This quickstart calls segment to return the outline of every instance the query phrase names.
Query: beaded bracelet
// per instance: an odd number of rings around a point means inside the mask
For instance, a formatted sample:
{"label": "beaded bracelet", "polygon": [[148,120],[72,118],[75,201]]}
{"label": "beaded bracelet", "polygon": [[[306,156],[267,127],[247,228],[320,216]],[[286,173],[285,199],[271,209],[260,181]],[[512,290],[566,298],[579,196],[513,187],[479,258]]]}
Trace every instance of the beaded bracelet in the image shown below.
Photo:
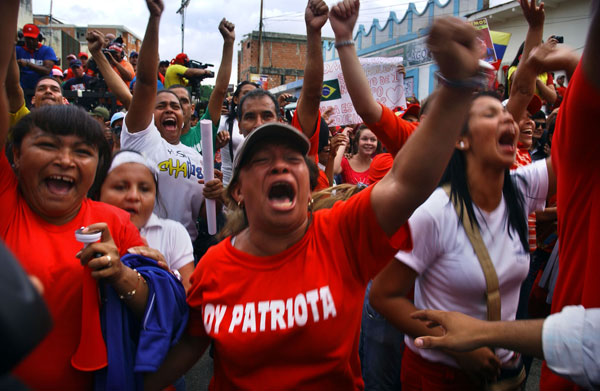
{"label": "beaded bracelet", "polygon": [[439,83],[450,88],[457,89],[469,89],[476,90],[485,87],[486,83],[486,79],[485,75],[479,74],[465,79],[459,80],[453,80],[445,78],[438,70],[435,74]]}
{"label": "beaded bracelet", "polygon": [[134,297],[138,288],[139,288],[140,280],[145,284],[146,284],[146,280],[142,278],[141,274],[135,269],[133,269],[137,274],[138,279],[137,282],[136,287],[132,290],[121,295],[118,297],[122,300],[129,300]]}
{"label": "beaded bracelet", "polygon": [[346,41],[335,42],[334,47],[337,49],[341,48],[339,47],[354,45],[354,41],[350,40],[344,40]]}

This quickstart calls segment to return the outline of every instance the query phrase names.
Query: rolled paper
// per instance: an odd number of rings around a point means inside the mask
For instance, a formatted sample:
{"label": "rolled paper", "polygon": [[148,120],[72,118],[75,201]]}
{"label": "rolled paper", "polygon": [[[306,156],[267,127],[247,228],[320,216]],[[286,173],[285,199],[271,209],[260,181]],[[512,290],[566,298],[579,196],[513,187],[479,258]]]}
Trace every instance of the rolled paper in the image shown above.
{"label": "rolled paper", "polygon": [[[213,179],[214,179],[214,161],[212,127],[212,121],[208,120],[201,120],[201,142],[203,161],[203,171],[205,183]],[[216,216],[216,204],[215,200],[207,199],[205,200],[206,206],[208,233],[211,235],[215,235],[217,231]]]}

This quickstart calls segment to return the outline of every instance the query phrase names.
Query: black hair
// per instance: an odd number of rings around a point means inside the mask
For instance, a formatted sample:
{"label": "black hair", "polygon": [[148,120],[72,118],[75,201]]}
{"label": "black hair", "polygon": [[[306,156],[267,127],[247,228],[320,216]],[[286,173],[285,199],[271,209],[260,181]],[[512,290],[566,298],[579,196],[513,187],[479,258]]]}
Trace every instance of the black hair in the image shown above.
{"label": "black hair", "polygon": [[520,58],[523,53],[524,49],[524,43],[526,42],[522,42],[513,60],[510,65],[510,67],[514,67],[518,66],[519,62],[520,62]]}
{"label": "black hair", "polygon": [[244,95],[240,101],[239,105],[239,109],[237,112],[238,121],[241,121],[242,113],[241,109],[245,101],[255,99],[259,99],[265,96],[269,97],[273,102],[275,111],[277,118],[280,118],[280,112],[279,105],[276,98],[273,94],[268,91],[258,88],[252,91],[251,91]]}
{"label": "black hair", "polygon": [[[451,201],[458,201],[459,205],[459,223],[461,225],[466,208],[466,212],[470,219],[477,227],[481,227],[474,211],[473,204],[468,185],[466,173],[466,160],[463,152],[456,149],[453,154],[440,182],[440,186],[446,184],[450,184],[450,197]],[[523,196],[517,189],[516,181],[519,181],[526,185],[524,178],[520,176],[510,174],[508,167],[504,172],[504,181],[502,191],[507,208],[507,232],[512,239],[511,227],[517,231],[521,243],[525,252],[529,253],[528,230]],[[474,95],[473,100],[483,96],[487,96],[498,99],[494,92],[488,91],[484,91]],[[468,133],[468,118],[463,127],[462,135]]]}
{"label": "black hair", "polygon": [[[233,122],[238,116],[238,112],[237,110],[238,104],[236,104],[234,99],[231,99],[229,104],[227,120],[226,120],[228,128],[232,126]],[[239,97],[242,88],[246,85],[253,85],[257,89],[261,89],[261,86],[257,83],[244,80],[238,84],[234,92],[233,96],[234,98]]]}
{"label": "black hair", "polygon": [[110,166],[111,158],[111,151],[100,124],[95,120],[81,107],[74,105],[52,105],[50,106],[44,106],[33,110],[16,124],[12,129],[12,146],[16,149],[20,149],[23,140],[27,134],[31,132],[34,128],[38,128],[46,132],[54,135],[65,136],[73,135],[81,138],[86,143],[97,148],[98,152],[98,163],[94,182],[88,192],[88,196],[92,198],[99,192],[102,183]]}
{"label": "black hair", "polygon": [[[524,50],[524,44],[525,42],[523,41],[520,46],[514,58],[509,67],[517,67],[519,63]],[[512,85],[512,83],[509,84],[509,81],[507,77],[506,84],[507,84],[504,93],[504,97],[503,95],[502,100],[505,100],[509,98],[510,92],[510,88]]]}
{"label": "black hair", "polygon": [[541,110],[531,116],[531,119],[535,120],[538,119],[546,119],[546,114],[544,113],[545,112]]}
{"label": "black hair", "polygon": [[192,101],[192,96],[190,91],[186,86],[179,84],[173,84],[166,90],[170,90],[169,91],[174,89],[181,88],[185,89],[187,91],[189,100],[190,100],[190,104]]}
{"label": "black hair", "polygon": [[306,164],[308,168],[309,176],[309,183],[311,192],[315,190],[318,184],[319,173],[319,169],[316,163],[311,159],[304,155],[304,159]]}
{"label": "black hair", "polygon": [[319,138],[318,153],[321,153],[326,146],[329,145],[329,134],[330,134],[328,126],[326,121],[321,116],[318,132],[319,130]]}

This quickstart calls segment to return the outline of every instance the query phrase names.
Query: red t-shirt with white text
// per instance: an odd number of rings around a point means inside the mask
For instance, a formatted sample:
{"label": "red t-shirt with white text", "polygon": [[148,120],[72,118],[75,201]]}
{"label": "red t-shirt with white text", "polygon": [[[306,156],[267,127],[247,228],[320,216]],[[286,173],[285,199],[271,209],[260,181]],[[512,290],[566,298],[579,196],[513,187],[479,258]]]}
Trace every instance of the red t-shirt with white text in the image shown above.
{"label": "red t-shirt with white text", "polygon": [[315,212],[307,232],[301,240],[280,254],[267,257],[252,256],[235,248],[229,238],[211,248],[201,260],[191,278],[192,287],[188,294],[188,304],[192,307],[189,332],[194,335],[207,335],[214,340],[214,376],[210,387],[214,390],[265,389],[292,390],[322,390],[335,389],[354,390],[363,388],[358,351],[358,339],[365,288],[368,281],[387,264],[399,248],[408,249],[412,247],[409,228],[406,223],[390,240],[380,228],[371,205],[371,186],[347,201],[336,203],[333,208]]}

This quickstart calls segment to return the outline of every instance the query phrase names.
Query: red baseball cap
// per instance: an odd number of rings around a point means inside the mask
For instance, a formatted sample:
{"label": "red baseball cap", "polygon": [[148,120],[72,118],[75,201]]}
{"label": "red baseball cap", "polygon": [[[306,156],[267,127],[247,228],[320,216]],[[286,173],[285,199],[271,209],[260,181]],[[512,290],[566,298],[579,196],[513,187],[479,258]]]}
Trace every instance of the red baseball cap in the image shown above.
{"label": "red baseball cap", "polygon": [[420,105],[416,103],[412,103],[414,104],[409,104],[407,108],[402,115],[402,119],[403,118],[408,115],[411,115],[417,118],[418,120],[420,111]]}
{"label": "red baseball cap", "polygon": [[78,55],[78,59],[79,58],[85,57],[87,59],[89,58],[88,54],[84,52],[80,52]]}
{"label": "red baseball cap", "polygon": [[527,110],[530,115],[532,115],[536,114],[540,110],[542,106],[542,102],[540,98],[540,97],[535,94],[534,94],[531,99],[527,107]]}
{"label": "red baseball cap", "polygon": [[183,53],[181,53],[177,55],[173,61],[173,63],[184,65],[185,63],[189,61],[187,54]]}
{"label": "red baseball cap", "polygon": [[23,26],[23,33],[24,37],[34,38],[38,38],[40,32],[38,27],[36,25],[32,24],[27,24]]}

